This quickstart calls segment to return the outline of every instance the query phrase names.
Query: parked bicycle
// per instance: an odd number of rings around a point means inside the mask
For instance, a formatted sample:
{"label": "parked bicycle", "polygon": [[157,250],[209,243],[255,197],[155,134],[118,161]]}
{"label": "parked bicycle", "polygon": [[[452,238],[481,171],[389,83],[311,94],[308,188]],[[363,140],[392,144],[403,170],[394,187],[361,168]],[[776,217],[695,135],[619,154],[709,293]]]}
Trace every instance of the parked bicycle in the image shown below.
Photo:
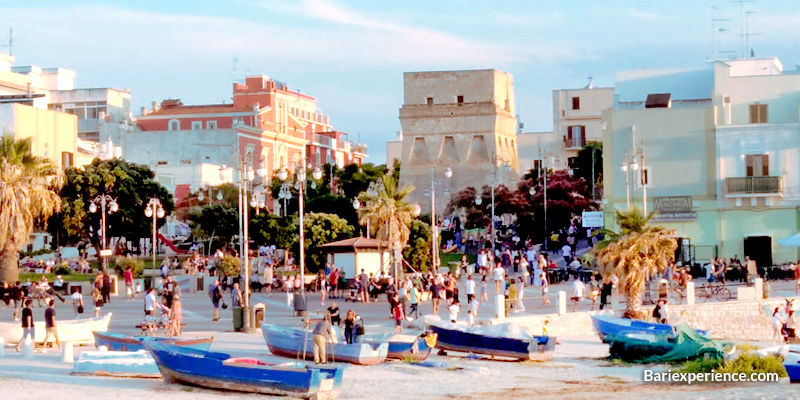
{"label": "parked bicycle", "polygon": [[729,288],[725,285],[721,284],[717,285],[708,284],[704,284],[700,287],[696,289],[696,297],[704,302],[706,302],[712,298],[718,301],[722,302],[730,300],[732,298],[732,294]]}

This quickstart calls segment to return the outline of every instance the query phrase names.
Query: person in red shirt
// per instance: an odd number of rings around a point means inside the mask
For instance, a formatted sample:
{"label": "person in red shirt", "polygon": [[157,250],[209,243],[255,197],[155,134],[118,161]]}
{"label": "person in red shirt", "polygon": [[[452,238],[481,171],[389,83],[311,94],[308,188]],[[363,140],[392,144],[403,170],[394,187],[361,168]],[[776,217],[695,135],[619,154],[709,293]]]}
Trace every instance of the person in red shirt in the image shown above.
{"label": "person in red shirt", "polygon": [[399,300],[397,294],[394,294],[391,300],[393,305],[392,306],[392,311],[393,317],[395,321],[395,333],[401,333],[402,328],[401,323],[405,318],[404,312],[402,307],[402,303]]}
{"label": "person in red shirt", "polygon": [[136,298],[133,283],[133,272],[130,266],[125,269],[124,274],[124,279],[126,290],[126,299]]}

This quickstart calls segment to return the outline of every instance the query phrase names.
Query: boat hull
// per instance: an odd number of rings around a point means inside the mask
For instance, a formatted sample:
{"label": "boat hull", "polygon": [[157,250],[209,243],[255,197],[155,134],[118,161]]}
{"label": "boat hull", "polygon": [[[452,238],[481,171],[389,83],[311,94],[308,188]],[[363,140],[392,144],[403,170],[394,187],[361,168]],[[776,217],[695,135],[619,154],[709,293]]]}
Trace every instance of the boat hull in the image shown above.
{"label": "boat hull", "polygon": [[[387,358],[390,359],[419,361],[424,361],[429,357],[432,350],[436,347],[437,339],[437,335],[433,333],[425,333],[425,334],[417,336],[411,341],[402,341],[389,339],[387,342],[388,344]],[[371,340],[366,340],[365,343],[372,343],[379,344],[379,342]]]}
{"label": "boat hull", "polygon": [[93,332],[96,347],[106,346],[108,350],[115,351],[133,351],[146,350],[143,341],[153,341],[172,344],[176,346],[193,348],[199,350],[208,351],[212,345],[213,337],[209,338],[183,339],[166,337],[132,336],[106,332]]}
{"label": "boat hull", "polygon": [[[262,324],[262,334],[271,353],[282,356],[295,359],[301,358],[308,359],[313,359],[313,350],[312,333],[298,329],[279,327],[269,324]],[[388,354],[388,343],[371,344],[367,343],[356,343],[352,344],[342,343],[329,343],[326,351],[329,362],[346,362],[361,365],[374,365],[384,362]]]}
{"label": "boat hull", "polygon": [[88,375],[133,378],[161,378],[161,374],[151,354],[145,350],[136,352],[120,351],[92,351],[82,352],[73,366],[72,374],[77,375]]}
{"label": "boat hull", "polygon": [[800,346],[790,345],[788,352],[785,356],[783,364],[785,368],[791,383],[800,383]]}
{"label": "boat hull", "polygon": [[[107,331],[111,319],[112,313],[108,313],[104,317],[73,320],[56,321],[57,330],[60,342],[70,342],[76,344],[90,344],[94,343],[94,338],[93,331],[98,331],[103,332]],[[0,323],[0,335],[6,344],[17,344],[22,337],[23,331],[19,322],[13,323]],[[35,342],[39,343],[43,342],[46,334],[45,323],[42,319],[42,321],[35,321]]]}
{"label": "boat hull", "polygon": [[303,365],[267,365],[257,360],[247,359],[245,363],[224,353],[207,352],[155,342],[145,342],[145,345],[152,354],[165,381],[223,390],[274,395],[284,395],[309,399],[334,399],[341,389],[343,370],[339,368],[308,368]]}
{"label": "boat hull", "polygon": [[[618,337],[633,334],[648,334],[658,336],[666,336],[664,337],[674,336],[674,329],[672,325],[648,322],[644,321],[613,317],[602,315],[596,315],[591,317],[595,329],[603,342],[607,342],[607,336]],[[700,330],[694,330],[702,336],[708,337],[708,331]]]}
{"label": "boat hull", "polygon": [[556,342],[556,338],[547,336],[536,336],[530,340],[496,337],[477,334],[455,329],[450,329],[432,325],[431,330],[438,335],[436,347],[445,350],[479,354],[522,360],[544,361],[553,359]]}

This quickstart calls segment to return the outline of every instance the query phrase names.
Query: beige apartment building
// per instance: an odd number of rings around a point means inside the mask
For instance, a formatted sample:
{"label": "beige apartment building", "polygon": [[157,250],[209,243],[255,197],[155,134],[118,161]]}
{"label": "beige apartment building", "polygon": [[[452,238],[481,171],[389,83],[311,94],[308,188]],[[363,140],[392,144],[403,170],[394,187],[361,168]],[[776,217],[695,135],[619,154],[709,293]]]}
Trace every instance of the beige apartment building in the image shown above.
{"label": "beige apartment building", "polygon": [[630,205],[656,212],[654,222],[676,230],[680,239],[679,257],[687,259],[693,257],[699,262],[718,256],[727,258],[748,256],[764,267],[798,259],[798,248],[778,246],[778,240],[798,232],[800,212],[800,73],[786,70],[777,58],[713,62],[707,69],[675,71],[655,70],[624,72],[617,75],[615,107],[604,112],[604,203],[607,227],[614,227],[614,209],[624,209]]}
{"label": "beige apartment building", "polygon": [[[519,176],[520,167],[517,155],[517,124],[512,75],[495,69],[480,70],[420,72],[409,72],[404,74],[404,103],[399,112],[399,117],[402,128],[402,147],[398,157],[402,163],[400,185],[411,185],[415,187],[410,200],[420,204],[424,214],[431,210],[430,189],[432,180],[436,181],[436,208],[442,211],[451,194],[468,187],[481,188],[485,185],[496,184],[512,185]],[[443,172],[449,167],[454,173],[448,179]]]}

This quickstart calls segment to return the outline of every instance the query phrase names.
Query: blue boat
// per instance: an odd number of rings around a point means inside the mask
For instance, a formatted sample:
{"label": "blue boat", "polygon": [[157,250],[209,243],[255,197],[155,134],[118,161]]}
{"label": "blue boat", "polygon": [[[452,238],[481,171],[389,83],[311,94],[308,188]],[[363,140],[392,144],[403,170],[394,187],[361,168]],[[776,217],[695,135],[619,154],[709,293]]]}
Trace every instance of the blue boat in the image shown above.
{"label": "blue boat", "polygon": [[791,383],[800,383],[800,346],[793,345],[789,345],[788,353],[785,356],[783,364],[785,368]]}
{"label": "blue boat", "polygon": [[[311,332],[295,328],[280,327],[270,324],[261,324],[262,334],[269,349],[272,354],[278,355],[295,359],[300,358],[313,359],[313,345]],[[388,354],[388,343],[355,343],[349,344],[341,343],[329,343],[326,352],[329,361],[336,362],[346,362],[361,365],[375,365],[385,361]]]}
{"label": "blue boat", "polygon": [[152,354],[165,381],[216,389],[273,395],[283,395],[315,400],[333,399],[338,395],[341,389],[343,377],[343,370],[337,367],[323,368],[313,368],[301,363],[268,364],[256,358],[237,358],[225,353],[209,352],[157,342],[146,341],[145,345]]}
{"label": "blue boat", "polygon": [[388,343],[388,347],[387,358],[391,359],[421,361],[426,360],[437,343],[437,334],[430,332],[426,332],[418,336],[410,335],[393,334],[375,338],[363,338],[361,342],[373,344]]}
{"label": "blue boat", "polygon": [[431,330],[438,335],[436,347],[443,350],[471,353],[521,360],[545,361],[553,358],[557,338],[549,336],[533,336],[527,339],[497,336],[493,333],[476,330],[469,331],[463,327],[453,325],[447,326],[430,325]]}
{"label": "blue boat", "polygon": [[[606,336],[621,337],[632,334],[646,334],[653,335],[657,337],[673,337],[675,331],[672,325],[649,322],[624,318],[620,318],[604,315],[591,315],[593,324],[601,340],[606,343]],[[700,330],[696,330],[698,334],[704,337],[708,337],[708,331]]]}
{"label": "blue boat", "polygon": [[209,350],[213,341],[213,337],[207,338],[183,339],[182,338],[170,337],[132,336],[118,333],[93,331],[96,347],[105,346],[108,350],[115,351],[134,351],[145,350],[144,341],[168,343],[176,346],[187,347],[205,351]]}

